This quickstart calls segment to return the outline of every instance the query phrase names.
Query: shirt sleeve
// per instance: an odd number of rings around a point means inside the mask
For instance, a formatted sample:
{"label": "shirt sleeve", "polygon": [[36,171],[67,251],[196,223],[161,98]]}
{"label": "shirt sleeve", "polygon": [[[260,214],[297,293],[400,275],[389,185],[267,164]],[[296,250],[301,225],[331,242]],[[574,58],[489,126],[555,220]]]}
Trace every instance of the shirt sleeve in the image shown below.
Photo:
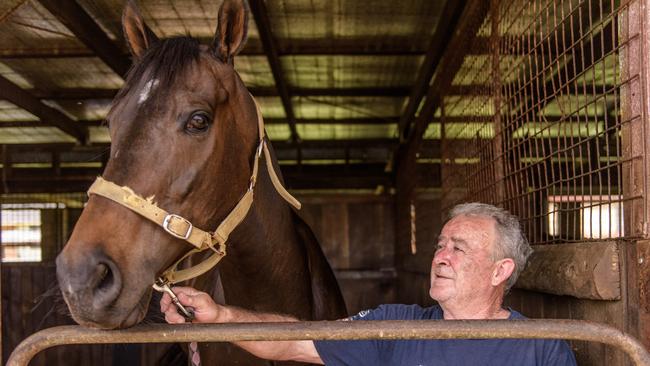
{"label": "shirt sleeve", "polygon": [[546,355],[547,355],[546,360],[543,364],[547,365],[570,366],[577,366],[576,360],[574,354],[569,345],[566,341],[562,340],[556,340],[551,342],[547,342],[549,345]]}
{"label": "shirt sleeve", "polygon": [[[381,365],[379,344],[377,340],[358,340],[354,341],[344,340],[333,341],[321,340],[313,342],[320,357],[327,366],[335,366],[374,365]],[[372,310],[364,310],[355,315],[341,321],[352,321],[381,320],[386,318],[386,306],[384,305]]]}

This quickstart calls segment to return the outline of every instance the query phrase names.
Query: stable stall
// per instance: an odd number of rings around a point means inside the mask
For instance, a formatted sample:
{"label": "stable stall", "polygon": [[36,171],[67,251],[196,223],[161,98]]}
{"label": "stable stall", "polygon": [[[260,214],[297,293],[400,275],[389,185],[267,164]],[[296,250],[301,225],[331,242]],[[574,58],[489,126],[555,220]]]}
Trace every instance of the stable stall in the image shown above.
{"label": "stable stall", "polygon": [[[340,1],[250,1],[250,26],[247,45],[235,59],[235,68],[260,106],[286,187],[304,204],[299,214],[314,231],[337,278],[351,314],[386,302],[432,304],[428,294],[433,249],[447,211],[457,203],[479,201],[501,206],[518,216],[536,253],[505,302],[529,317],[597,321],[634,336],[646,347],[650,347],[650,172],[650,78],[646,60],[650,59],[650,0],[592,0]],[[29,334],[56,325],[73,324],[58,293],[54,260],[65,244],[88,199],[85,192],[109,160],[110,138],[103,122],[131,64],[120,21],[124,2],[111,0],[11,0],[0,3],[0,97],[2,293],[2,360]],[[32,365],[172,364],[182,350],[178,345],[74,345],[52,348],[37,355]],[[160,37],[189,33],[205,43],[211,42],[221,1],[139,1],[138,5],[151,30]],[[576,340],[570,342],[580,365],[628,365],[631,361],[622,351],[601,343]]]}

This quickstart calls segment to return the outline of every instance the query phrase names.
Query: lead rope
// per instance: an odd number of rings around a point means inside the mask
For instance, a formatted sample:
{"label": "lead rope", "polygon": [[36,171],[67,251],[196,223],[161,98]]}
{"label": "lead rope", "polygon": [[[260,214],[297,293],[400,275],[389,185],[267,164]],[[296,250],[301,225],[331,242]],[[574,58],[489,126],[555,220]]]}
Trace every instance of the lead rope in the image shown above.
{"label": "lead rope", "polygon": [[200,366],[201,364],[201,360],[200,353],[198,347],[198,343],[195,341],[193,341],[189,343],[189,353],[188,351],[189,361],[190,365],[195,366]]}

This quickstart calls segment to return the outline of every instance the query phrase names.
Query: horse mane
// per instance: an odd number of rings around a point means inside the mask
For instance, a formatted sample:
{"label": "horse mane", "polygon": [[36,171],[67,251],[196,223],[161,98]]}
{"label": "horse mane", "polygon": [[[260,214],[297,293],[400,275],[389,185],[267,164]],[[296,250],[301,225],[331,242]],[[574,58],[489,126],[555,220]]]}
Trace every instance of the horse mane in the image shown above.
{"label": "horse mane", "polygon": [[112,103],[111,108],[116,105],[129,94],[132,89],[136,87],[146,73],[149,79],[158,79],[157,87],[152,89],[150,96],[147,102],[156,104],[171,90],[176,80],[182,76],[190,65],[198,61],[200,54],[200,44],[198,40],[189,36],[177,36],[171,38],[163,39],[153,44],[140,59],[135,60],[127,75],[125,83],[115,97]]}

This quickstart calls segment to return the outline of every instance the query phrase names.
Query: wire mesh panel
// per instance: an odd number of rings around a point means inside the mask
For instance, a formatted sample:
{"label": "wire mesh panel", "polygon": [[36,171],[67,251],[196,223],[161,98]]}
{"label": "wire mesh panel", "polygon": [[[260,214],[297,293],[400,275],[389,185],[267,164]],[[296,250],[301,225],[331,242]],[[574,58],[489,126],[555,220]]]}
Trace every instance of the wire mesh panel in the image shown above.
{"label": "wire mesh panel", "polygon": [[500,205],[519,216],[532,243],[566,242],[644,236],[647,219],[645,180],[647,176],[643,145],[647,138],[641,111],[635,107],[643,97],[640,86],[641,68],[629,66],[643,62],[634,48],[640,41],[641,26],[630,20],[637,2],[598,0],[492,0],[490,11],[440,108],[444,128],[443,161],[443,188],[446,208],[463,201],[481,201]]}

